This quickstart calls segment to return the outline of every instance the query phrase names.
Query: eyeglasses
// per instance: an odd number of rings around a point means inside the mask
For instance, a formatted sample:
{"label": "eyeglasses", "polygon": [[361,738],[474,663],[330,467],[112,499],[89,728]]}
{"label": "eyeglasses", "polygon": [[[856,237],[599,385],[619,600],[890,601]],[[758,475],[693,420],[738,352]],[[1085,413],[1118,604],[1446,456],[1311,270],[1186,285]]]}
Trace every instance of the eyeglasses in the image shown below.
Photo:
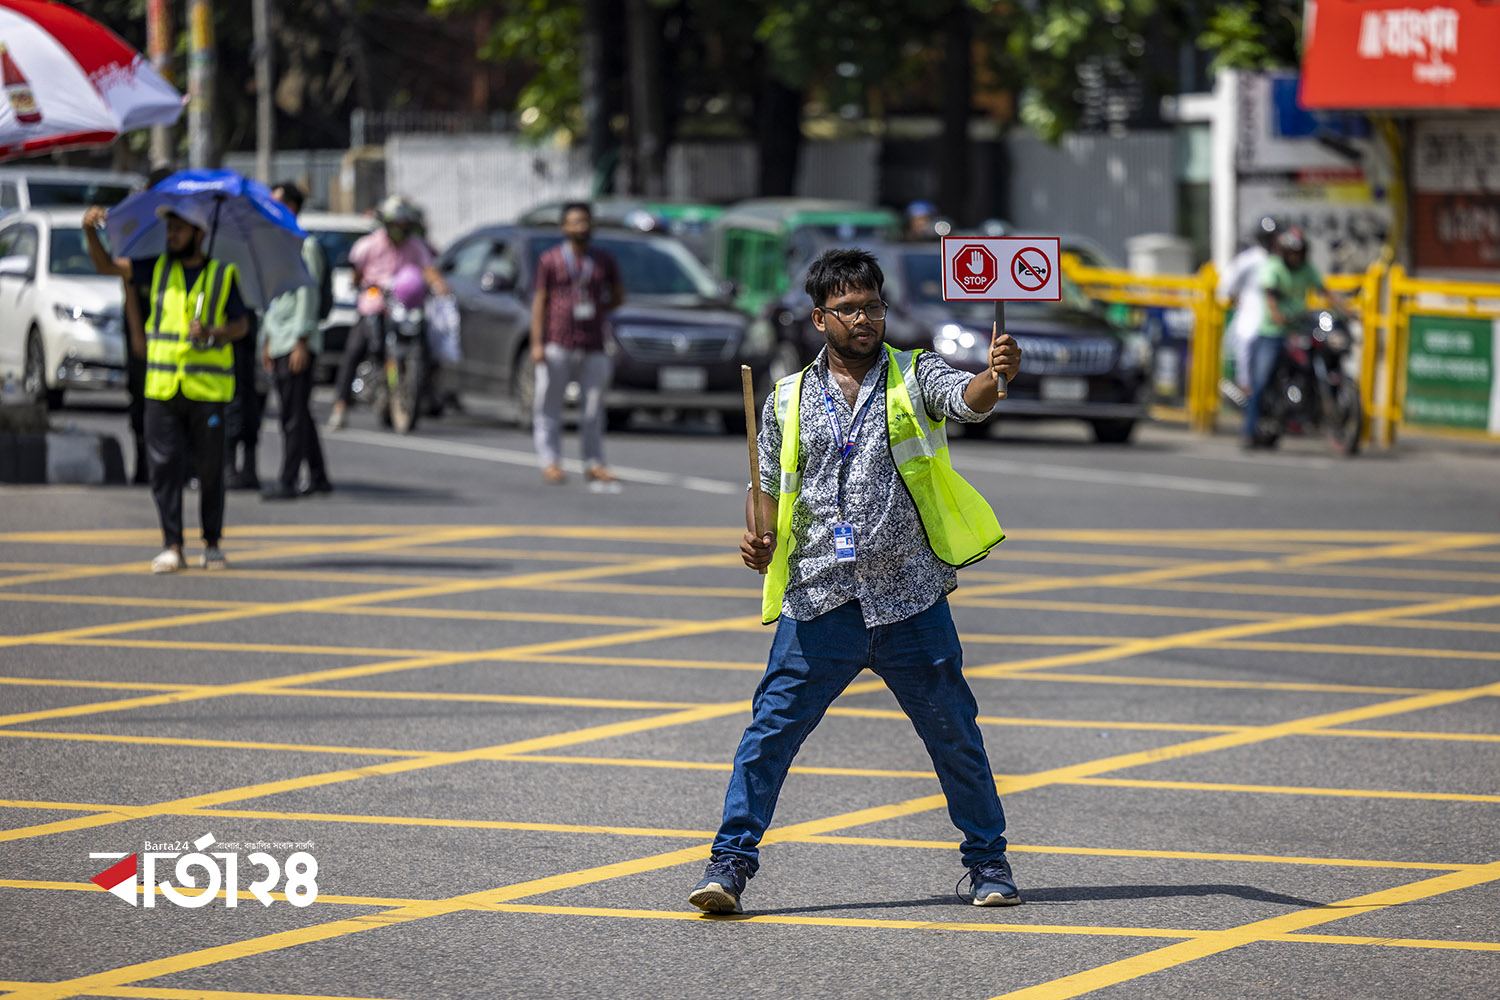
{"label": "eyeglasses", "polygon": [[854,323],[862,312],[870,322],[880,322],[885,318],[888,308],[887,302],[882,301],[877,303],[865,306],[833,307],[823,306],[819,307],[826,313],[832,314],[846,325]]}

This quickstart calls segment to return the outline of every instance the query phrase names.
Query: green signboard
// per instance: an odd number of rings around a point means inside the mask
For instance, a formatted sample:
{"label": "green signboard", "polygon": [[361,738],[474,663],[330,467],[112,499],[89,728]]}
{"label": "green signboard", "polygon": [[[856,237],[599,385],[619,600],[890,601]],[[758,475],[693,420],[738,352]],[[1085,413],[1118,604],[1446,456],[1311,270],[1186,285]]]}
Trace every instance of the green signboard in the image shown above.
{"label": "green signboard", "polygon": [[1411,315],[1404,419],[1412,423],[1500,432],[1500,381],[1496,377],[1496,360],[1500,355],[1500,319]]}

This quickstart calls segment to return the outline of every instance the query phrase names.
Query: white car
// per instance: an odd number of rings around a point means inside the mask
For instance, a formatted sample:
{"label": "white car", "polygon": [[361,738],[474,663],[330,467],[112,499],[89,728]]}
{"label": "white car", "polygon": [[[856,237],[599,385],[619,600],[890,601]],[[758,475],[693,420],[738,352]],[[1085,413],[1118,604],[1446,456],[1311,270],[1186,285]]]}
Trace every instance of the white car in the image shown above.
{"label": "white car", "polygon": [[122,285],[119,278],[97,275],[89,255],[82,227],[83,209],[35,209],[0,219],[0,379],[15,379],[29,397],[53,407],[60,406],[65,390],[125,387],[127,342],[122,313]]}
{"label": "white car", "polygon": [[366,215],[303,211],[298,218],[299,225],[319,241],[332,272],[333,309],[322,322],[323,348],[317,358],[317,369],[321,381],[331,380],[340,359],[349,331],[357,320],[356,303],[357,291],[354,287],[353,270],[349,262],[349,252],[356,241],[377,227],[376,220]]}
{"label": "white car", "polygon": [[34,208],[67,207],[85,208],[94,203],[112,207],[133,191],[145,186],[146,178],[136,173],[77,168],[64,168],[33,166],[0,167],[0,218]]}

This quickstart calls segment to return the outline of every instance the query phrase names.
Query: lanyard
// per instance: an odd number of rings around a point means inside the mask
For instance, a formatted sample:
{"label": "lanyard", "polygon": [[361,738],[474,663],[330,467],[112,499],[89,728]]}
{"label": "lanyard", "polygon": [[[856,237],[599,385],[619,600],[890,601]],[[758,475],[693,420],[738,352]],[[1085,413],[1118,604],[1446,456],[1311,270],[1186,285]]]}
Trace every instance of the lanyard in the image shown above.
{"label": "lanyard", "polygon": [[582,292],[592,275],[594,263],[592,256],[586,254],[582,262],[578,261],[570,243],[564,242],[562,248],[566,268],[570,281],[578,291]]}
{"label": "lanyard", "polygon": [[837,484],[837,500],[840,520],[844,517],[844,485],[848,463],[854,452],[856,440],[868,412],[875,393],[871,391],[863,404],[857,410],[852,421],[848,437],[844,436],[833,397],[825,383],[822,394],[826,412],[841,456]]}

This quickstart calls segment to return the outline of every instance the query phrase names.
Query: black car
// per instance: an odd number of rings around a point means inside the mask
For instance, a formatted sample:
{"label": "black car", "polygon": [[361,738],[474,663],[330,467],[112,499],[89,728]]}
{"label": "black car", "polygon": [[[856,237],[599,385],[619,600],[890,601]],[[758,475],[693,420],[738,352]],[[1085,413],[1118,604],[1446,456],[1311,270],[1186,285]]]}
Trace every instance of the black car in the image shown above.
{"label": "black car", "polygon": [[[1131,438],[1137,421],[1147,416],[1151,349],[1145,337],[1115,328],[1066,276],[1062,277],[1062,301],[1006,303],[1006,328],[1022,348],[1021,370],[993,412],[996,419],[1078,418],[1090,424],[1096,441],[1122,444]],[[864,246],[877,256],[885,275],[884,297],[887,302],[886,341],[898,349],[934,349],[955,367],[977,373],[986,367],[994,305],[987,302],[945,302],[942,296],[942,262],[940,248],[928,243],[883,243]],[[771,374],[778,378],[811,362],[826,341],[811,322],[812,302],[802,289],[806,271],[794,279],[792,290],[767,307],[778,341]]]}
{"label": "black car", "polygon": [[[611,254],[619,264],[628,299],[608,318],[606,349],[614,360],[614,379],[605,400],[611,427],[619,427],[634,410],[719,412],[730,431],[745,430],[740,364],[751,366],[758,399],[769,390],[769,367],[774,338],[769,321],[755,322],[729,304],[733,289],[720,284],[680,242],[670,236],[596,227],[591,244]],[[523,423],[530,420],[535,376],[529,352],[531,294],[537,258],[563,238],[556,227],[494,226],[479,229],[456,240],[437,261],[460,306],[463,362],[457,373],[457,390],[510,398],[517,402]]]}

